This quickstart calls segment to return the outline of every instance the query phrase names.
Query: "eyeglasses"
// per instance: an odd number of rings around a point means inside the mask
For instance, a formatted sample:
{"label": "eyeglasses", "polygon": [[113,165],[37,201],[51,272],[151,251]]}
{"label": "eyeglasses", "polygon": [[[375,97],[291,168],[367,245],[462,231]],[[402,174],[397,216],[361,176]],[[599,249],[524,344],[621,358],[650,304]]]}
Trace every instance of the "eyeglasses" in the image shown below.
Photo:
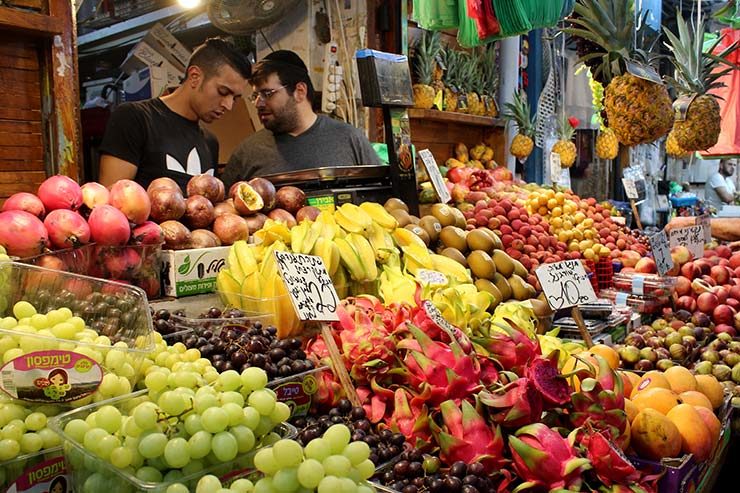
{"label": "eyeglasses", "polygon": [[252,103],[256,103],[257,99],[261,99],[265,101],[269,100],[276,93],[282,89],[284,89],[286,86],[283,85],[273,89],[267,89],[258,91],[254,91],[249,98]]}

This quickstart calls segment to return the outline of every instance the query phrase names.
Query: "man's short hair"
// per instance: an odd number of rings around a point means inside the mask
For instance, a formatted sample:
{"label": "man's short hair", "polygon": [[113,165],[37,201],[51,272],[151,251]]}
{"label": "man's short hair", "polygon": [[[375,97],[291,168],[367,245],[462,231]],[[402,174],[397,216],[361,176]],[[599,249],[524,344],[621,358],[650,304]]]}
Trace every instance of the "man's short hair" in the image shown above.
{"label": "man's short hair", "polygon": [[315,91],[306,65],[296,53],[288,50],[279,50],[265,56],[260,62],[256,63],[252,72],[249,82],[254,85],[264,82],[271,74],[276,74],[288,92],[292,93],[295,89],[298,83],[303,82],[307,87],[307,98],[309,102],[313,102]]}
{"label": "man's short hair", "polygon": [[227,65],[233,69],[245,79],[249,79],[252,74],[252,69],[251,64],[245,55],[241,52],[231,43],[221,38],[208,38],[206,41],[195,49],[190,58],[187,69],[193,66],[199,67],[203,72],[206,79],[217,74],[222,66]]}

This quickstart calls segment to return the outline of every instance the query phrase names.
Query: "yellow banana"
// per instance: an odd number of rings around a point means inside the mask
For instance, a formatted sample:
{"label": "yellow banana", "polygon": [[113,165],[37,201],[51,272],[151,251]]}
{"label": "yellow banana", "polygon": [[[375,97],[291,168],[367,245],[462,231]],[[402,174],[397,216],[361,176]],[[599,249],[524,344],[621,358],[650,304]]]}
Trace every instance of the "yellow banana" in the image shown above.
{"label": "yellow banana", "polygon": [[390,214],[389,214],[381,204],[373,202],[364,202],[360,204],[359,208],[366,212],[376,224],[390,231],[395,230],[398,226],[398,221]]}
{"label": "yellow banana", "polygon": [[367,238],[359,234],[351,233],[347,235],[347,239],[354,247],[364,267],[365,273],[364,281],[376,281],[378,274],[375,258],[375,253]]}
{"label": "yellow banana", "polygon": [[330,276],[334,275],[340,264],[340,255],[338,247],[333,241],[320,237],[317,239],[313,249],[313,254],[321,257],[323,260],[327,270]]}
{"label": "yellow banana", "polygon": [[369,230],[373,223],[372,219],[366,212],[355,205],[350,203],[343,204],[335,211],[334,216],[337,224],[349,233],[365,234]]}
{"label": "yellow banana", "polygon": [[349,242],[348,238],[335,238],[334,241],[338,248],[340,253],[341,264],[346,267],[347,271],[352,279],[359,281],[365,280],[366,276],[366,272],[359,255],[352,243]]}
{"label": "yellow banana", "polygon": [[418,236],[409,230],[404,228],[397,228],[392,232],[392,236],[397,245],[402,248],[412,245],[418,246],[424,249],[427,249],[427,247],[423,240]]}
{"label": "yellow banana", "polygon": [[468,270],[458,262],[446,256],[435,254],[431,254],[432,262],[433,260],[434,269],[452,278],[457,283],[471,283],[472,279]]}
{"label": "yellow banana", "polygon": [[374,251],[376,261],[380,263],[384,263],[388,261],[391,256],[398,251],[394,244],[391,234],[385,229],[376,224],[374,224],[368,236],[368,239]]}

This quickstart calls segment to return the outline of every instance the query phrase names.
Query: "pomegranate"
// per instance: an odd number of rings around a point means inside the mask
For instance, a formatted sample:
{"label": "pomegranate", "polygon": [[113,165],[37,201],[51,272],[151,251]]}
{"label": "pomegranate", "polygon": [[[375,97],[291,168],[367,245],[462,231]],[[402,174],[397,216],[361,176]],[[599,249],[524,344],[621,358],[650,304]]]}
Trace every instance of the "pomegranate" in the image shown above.
{"label": "pomegranate", "polygon": [[186,210],[186,204],[182,194],[177,190],[170,188],[158,188],[149,192],[151,203],[151,210],[150,215],[152,220],[159,223],[171,220],[179,220],[184,214]]}
{"label": "pomegranate", "polygon": [[122,279],[126,280],[134,278],[140,269],[142,264],[142,259],[140,254],[132,247],[119,249],[111,249],[106,252],[104,256],[104,265],[107,276],[114,280]]}
{"label": "pomegranate", "polygon": [[188,197],[196,195],[202,195],[213,203],[219,202],[223,200],[225,195],[223,182],[219,179],[208,174],[202,174],[192,177],[187,185],[187,193]]}
{"label": "pomegranate", "polygon": [[83,200],[83,204],[90,210],[99,205],[104,205],[109,204],[110,196],[109,190],[101,184],[96,182],[90,182],[82,185],[81,189]]}
{"label": "pomegranate", "polygon": [[205,197],[201,195],[190,195],[186,202],[186,210],[184,218],[189,227],[196,229],[205,228],[209,226],[215,220],[214,208],[211,202]]}
{"label": "pomegranate", "polygon": [[318,216],[321,212],[321,210],[313,206],[304,206],[296,212],[295,217],[296,221],[299,223],[306,219],[311,221],[315,221]]}
{"label": "pomegranate", "polygon": [[129,241],[131,234],[131,228],[127,217],[118,209],[110,205],[101,205],[91,211],[88,223],[90,227],[91,237],[93,241],[102,246],[117,246],[124,245]]}
{"label": "pomegranate", "polygon": [[276,205],[276,190],[272,182],[264,178],[257,177],[250,180],[248,184],[260,195],[263,200],[264,205],[263,210],[268,211],[272,210]]}
{"label": "pomegranate", "polygon": [[147,193],[150,193],[154,190],[160,188],[168,188],[172,190],[176,191],[182,194],[182,191],[180,187],[177,182],[170,178],[166,177],[161,177],[152,181],[147,188]]}
{"label": "pomegranate", "polygon": [[8,255],[22,257],[28,257],[41,254],[49,245],[48,233],[41,220],[34,215],[24,211],[16,210],[11,210],[0,213],[0,245],[6,249]]}
{"label": "pomegranate", "polygon": [[223,202],[220,202],[214,205],[214,217],[227,213],[238,214],[234,205],[234,201],[230,198]]}
{"label": "pomegranate", "polygon": [[35,216],[40,218],[45,215],[45,209],[43,204],[37,196],[33,194],[25,192],[20,192],[14,194],[7,199],[3,205],[2,211],[19,210],[27,212]]}
{"label": "pomegranate", "polygon": [[178,221],[170,220],[171,221],[166,221],[160,224],[161,229],[163,230],[165,243],[165,248],[175,250],[179,250],[187,248],[189,244],[191,234],[188,228]]}
{"label": "pomegranate", "polygon": [[191,232],[191,236],[189,248],[208,248],[221,246],[221,242],[218,236],[210,230],[202,229],[198,229]]}
{"label": "pomegranate", "polygon": [[135,244],[162,244],[164,241],[164,233],[159,225],[151,221],[147,221],[133,229],[132,235],[132,239]]}
{"label": "pomegranate", "polygon": [[714,327],[713,332],[716,334],[727,333],[733,337],[735,337],[737,334],[736,328],[732,326],[727,324],[719,324]]}
{"label": "pomegranate", "polygon": [[135,225],[141,224],[147,220],[151,211],[151,201],[146,191],[137,183],[131,180],[120,180],[113,184],[110,191],[110,204],[123,212],[131,223]]}
{"label": "pomegranate", "polygon": [[44,255],[39,257],[34,263],[36,266],[54,270],[58,270],[63,271],[67,270],[67,267],[63,260],[58,257],[54,255]]}
{"label": "pomegranate", "polygon": [[89,243],[90,239],[90,228],[88,224],[82,216],[76,212],[64,209],[58,209],[50,212],[44,220],[44,225],[48,231],[50,243],[53,248],[58,249],[72,248]]}
{"label": "pomegranate", "polygon": [[161,288],[161,284],[159,279],[154,272],[141,278],[141,273],[139,274],[140,279],[137,281],[137,285],[144,290],[146,294],[149,299],[158,298],[160,295]]}
{"label": "pomegranate", "polygon": [[245,217],[249,230],[253,232],[262,229],[267,219],[267,216],[261,213],[257,213],[250,216]]}
{"label": "pomegranate", "polygon": [[268,214],[268,218],[285,223],[289,229],[293,227],[297,224],[295,217],[289,212],[284,209],[278,208],[273,210]]}
{"label": "pomegranate", "polygon": [[213,231],[221,241],[223,245],[230,245],[239,240],[247,240],[250,232],[246,220],[238,215],[232,214],[224,214],[216,218],[213,225]]}
{"label": "pomegranate", "polygon": [[75,181],[68,177],[63,175],[55,175],[42,182],[37,192],[38,197],[44,205],[47,212],[58,209],[65,209],[76,210],[83,204],[81,188]]}
{"label": "pomegranate", "polygon": [[276,207],[287,210],[290,214],[295,214],[299,209],[305,205],[305,193],[299,188],[292,186],[285,186],[277,190],[275,198],[276,198]]}

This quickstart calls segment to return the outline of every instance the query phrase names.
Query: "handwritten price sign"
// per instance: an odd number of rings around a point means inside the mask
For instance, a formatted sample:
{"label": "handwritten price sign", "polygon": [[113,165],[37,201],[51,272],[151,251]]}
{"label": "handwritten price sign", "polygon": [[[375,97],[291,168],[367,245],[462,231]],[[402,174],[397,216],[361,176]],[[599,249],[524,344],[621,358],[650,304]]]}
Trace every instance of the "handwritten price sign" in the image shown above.
{"label": "handwritten price sign", "polygon": [[670,234],[670,247],[672,248],[676,246],[686,246],[696,258],[702,258],[704,254],[704,247],[705,243],[704,238],[704,229],[703,225],[695,225],[684,228],[671,229]]}
{"label": "handwritten price sign", "polygon": [[307,321],[338,321],[336,311],[339,299],[324,263],[321,257],[301,254],[297,254],[275,251],[275,255],[279,272],[289,294],[295,309],[300,319]]}
{"label": "handwritten price sign", "polygon": [[711,219],[707,214],[697,217],[696,224],[702,227],[704,232],[704,239],[705,243],[710,243],[712,240],[711,223]]}
{"label": "handwritten price sign", "polygon": [[664,275],[674,267],[674,264],[671,256],[667,237],[664,231],[663,231],[649,237],[649,239],[654,259],[656,263],[658,273],[662,276]]}
{"label": "handwritten price sign", "polygon": [[447,203],[451,201],[451,196],[446,186],[435,159],[432,154],[428,149],[423,149],[418,152],[418,154],[424,164],[433,186],[438,197],[442,203]]}
{"label": "handwritten price sign", "polygon": [[628,199],[633,200],[639,200],[639,194],[636,185],[635,180],[627,178],[623,178],[622,181],[625,192]]}
{"label": "handwritten price sign", "polygon": [[597,297],[580,260],[567,260],[560,262],[542,265],[535,271],[549,304],[554,311],[596,301]]}

